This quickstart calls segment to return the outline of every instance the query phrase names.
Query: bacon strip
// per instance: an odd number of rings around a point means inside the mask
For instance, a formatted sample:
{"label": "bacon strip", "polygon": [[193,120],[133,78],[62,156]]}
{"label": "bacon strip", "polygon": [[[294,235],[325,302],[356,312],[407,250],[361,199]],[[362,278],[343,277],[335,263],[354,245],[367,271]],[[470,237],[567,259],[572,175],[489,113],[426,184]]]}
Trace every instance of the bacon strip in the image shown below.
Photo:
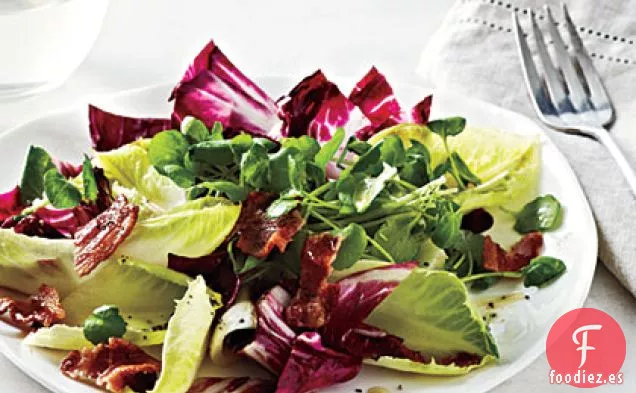
{"label": "bacon strip", "polygon": [[526,235],[513,245],[510,251],[507,252],[489,236],[484,237],[483,260],[483,265],[485,269],[496,272],[513,271],[518,271],[529,264],[532,259],[538,256],[543,245],[543,238],[541,232],[533,232]]}
{"label": "bacon strip", "polygon": [[78,247],[75,253],[74,261],[76,270],[80,276],[85,276],[91,272],[102,262],[109,258],[115,251],[120,244],[130,235],[138,217],[139,207],[129,203],[123,195],[120,195],[111,206],[85,225],[76,233],[75,244]]}
{"label": "bacon strip", "polygon": [[100,344],[93,348],[86,348],[70,352],[62,362],[60,368],[65,375],[73,379],[83,381],[92,381],[98,386],[116,393],[122,392],[127,386],[136,392],[144,392],[153,388],[161,368],[161,362],[155,359],[127,340],[116,338],[110,338],[108,344]]}
{"label": "bacon strip", "polygon": [[60,302],[60,297],[56,289],[44,284],[40,286],[38,293],[30,297],[28,301],[21,301],[6,297],[0,298],[0,314],[8,313],[11,321],[17,326],[26,331],[31,330],[36,330],[41,327],[47,327],[60,322],[65,318],[65,312]]}
{"label": "bacon strip", "polygon": [[298,210],[296,209],[280,217],[274,219],[267,217],[265,212],[267,208],[275,198],[276,195],[262,192],[251,192],[244,204],[235,229],[239,237],[236,245],[242,252],[260,259],[266,258],[275,246],[280,252],[284,252],[288,243],[292,240],[293,236],[303,227],[304,221]]}
{"label": "bacon strip", "polygon": [[331,287],[327,282],[327,278],[333,270],[331,266],[336,257],[341,244],[341,238],[327,233],[322,233],[307,237],[301,256],[301,275],[299,281],[299,289],[290,305],[286,310],[286,321],[291,327],[318,329],[328,321],[328,300]]}

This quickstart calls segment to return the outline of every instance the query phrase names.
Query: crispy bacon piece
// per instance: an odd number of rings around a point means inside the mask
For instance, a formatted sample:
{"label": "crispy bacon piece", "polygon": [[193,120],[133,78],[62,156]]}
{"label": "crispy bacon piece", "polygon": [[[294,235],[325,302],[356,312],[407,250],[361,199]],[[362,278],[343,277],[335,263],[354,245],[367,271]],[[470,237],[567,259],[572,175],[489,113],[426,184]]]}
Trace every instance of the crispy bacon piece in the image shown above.
{"label": "crispy bacon piece", "polygon": [[235,229],[239,237],[236,245],[243,253],[262,259],[268,256],[275,246],[280,252],[284,252],[288,243],[292,240],[293,236],[303,227],[304,221],[298,210],[294,210],[280,217],[274,219],[268,218],[265,212],[267,208],[276,197],[272,194],[261,192],[251,192],[244,204]]}
{"label": "crispy bacon piece", "polygon": [[293,300],[286,310],[286,321],[291,327],[317,329],[323,326],[328,320],[328,300],[333,289],[327,282],[327,278],[333,270],[331,266],[337,255],[342,239],[326,232],[308,237],[303,248],[301,256],[301,273],[299,281],[299,288]]}
{"label": "crispy bacon piece", "polygon": [[75,253],[74,261],[76,270],[80,276],[85,276],[94,270],[99,264],[107,259],[114,253],[116,249],[130,234],[137,220],[139,207],[129,203],[123,195],[120,195],[110,207],[89,222],[78,231],[75,236],[75,245],[78,247]]}
{"label": "crispy bacon piece", "polygon": [[492,240],[490,236],[486,236],[484,240],[483,257],[483,265],[485,269],[498,272],[509,271],[518,271],[527,265],[534,258],[538,256],[543,244],[543,238],[541,232],[534,232],[527,234],[512,246],[511,250],[507,252],[501,248],[501,246]]}
{"label": "crispy bacon piece", "polygon": [[29,297],[28,301],[15,300],[11,298],[7,297],[0,298],[0,314],[8,313],[12,323],[24,330],[36,330],[41,327],[48,327],[63,320],[65,316],[65,312],[60,302],[60,297],[56,289],[43,284],[39,288],[38,293]]}
{"label": "crispy bacon piece", "polygon": [[102,387],[112,392],[118,393],[123,391],[126,386],[137,392],[144,392],[153,388],[161,368],[161,362],[155,359],[127,340],[116,338],[110,338],[108,344],[100,344],[93,348],[84,348],[78,351],[71,351],[62,362],[60,367],[62,372],[68,377],[78,380],[94,382],[97,386]]}

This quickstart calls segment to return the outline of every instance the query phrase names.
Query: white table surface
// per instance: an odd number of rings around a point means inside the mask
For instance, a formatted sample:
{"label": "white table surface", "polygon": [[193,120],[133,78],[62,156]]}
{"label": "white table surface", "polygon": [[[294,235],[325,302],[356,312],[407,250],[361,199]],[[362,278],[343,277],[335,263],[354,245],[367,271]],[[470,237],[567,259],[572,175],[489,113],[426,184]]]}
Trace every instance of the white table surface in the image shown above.
{"label": "white table surface", "polygon": [[[305,76],[319,67],[329,75],[360,76],[374,64],[395,83],[419,83],[414,72],[420,53],[452,4],[452,0],[387,1],[375,0],[323,0],[319,2],[238,0],[230,1],[192,0],[112,0],[101,34],[89,56],[69,81],[55,91],[24,99],[0,102],[0,132],[45,114],[68,107],[86,95],[105,94],[166,81],[177,81],[189,61],[210,38],[214,38],[231,60],[249,76],[276,75]],[[600,264],[586,305],[606,311],[622,325],[628,342],[627,357],[623,368],[625,385],[596,388],[600,391],[619,392],[636,391],[636,351],[631,343],[636,337],[636,301]],[[518,376],[496,388],[495,392],[533,393],[540,389],[546,392],[574,391],[573,387],[548,385],[548,361],[542,356]],[[43,393],[48,391],[19,371],[7,359],[0,355],[1,391],[9,393]]]}

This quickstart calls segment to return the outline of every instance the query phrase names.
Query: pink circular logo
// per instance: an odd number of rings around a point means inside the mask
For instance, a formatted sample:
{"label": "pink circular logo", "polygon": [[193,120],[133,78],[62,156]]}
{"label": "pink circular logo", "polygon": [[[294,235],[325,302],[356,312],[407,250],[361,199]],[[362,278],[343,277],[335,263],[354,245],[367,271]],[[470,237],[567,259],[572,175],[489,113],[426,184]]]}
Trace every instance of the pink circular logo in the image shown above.
{"label": "pink circular logo", "polygon": [[593,308],[579,308],[566,313],[557,320],[550,330],[546,344],[546,355],[551,368],[549,377],[552,384],[567,384],[577,387],[594,387],[606,384],[623,384],[623,376],[620,370],[626,357],[626,339],[620,326],[611,316],[604,312]]}

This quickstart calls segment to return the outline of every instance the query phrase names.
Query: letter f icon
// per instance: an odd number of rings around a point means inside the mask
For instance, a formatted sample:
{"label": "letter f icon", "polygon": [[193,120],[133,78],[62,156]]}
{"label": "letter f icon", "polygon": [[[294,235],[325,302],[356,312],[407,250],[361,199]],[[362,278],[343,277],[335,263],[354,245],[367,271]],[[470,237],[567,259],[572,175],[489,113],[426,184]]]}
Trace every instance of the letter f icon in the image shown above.
{"label": "letter f icon", "polygon": [[[602,327],[602,325],[586,325],[580,327],[573,332],[572,339],[575,344],[580,345],[577,349],[577,351],[581,351],[581,362],[578,368],[580,369],[586,362],[586,355],[588,350],[595,350],[596,348],[587,345],[588,341],[588,330],[600,330]],[[582,332],[582,339],[580,343],[578,339],[577,335]]]}

